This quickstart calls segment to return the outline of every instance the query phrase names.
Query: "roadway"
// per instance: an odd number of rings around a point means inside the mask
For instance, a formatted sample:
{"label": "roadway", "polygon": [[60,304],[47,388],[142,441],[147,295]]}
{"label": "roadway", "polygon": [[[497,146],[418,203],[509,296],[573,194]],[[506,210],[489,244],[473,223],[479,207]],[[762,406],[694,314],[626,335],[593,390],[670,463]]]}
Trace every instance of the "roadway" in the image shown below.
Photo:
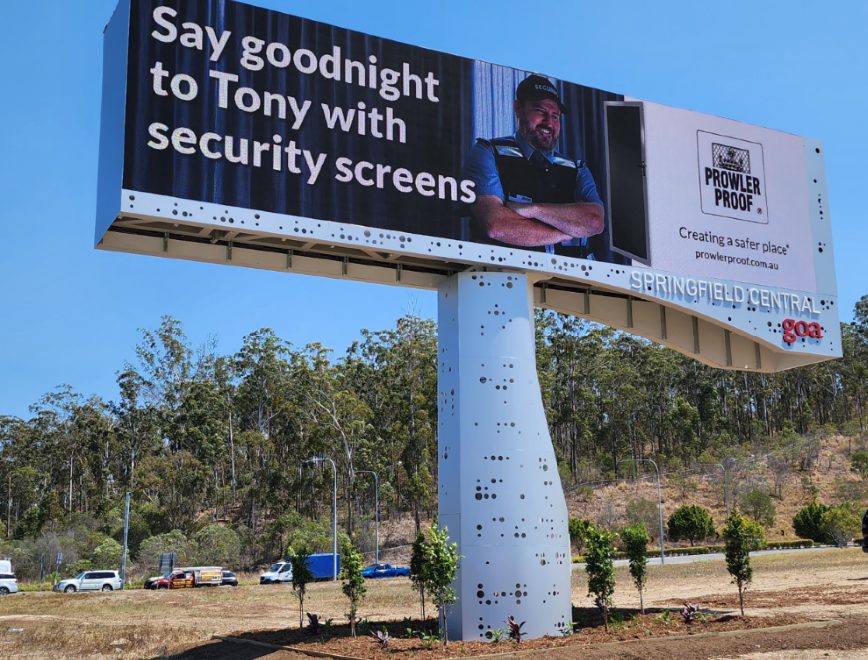
{"label": "roadway", "polygon": [[[686,564],[697,562],[724,560],[726,556],[721,552],[707,554],[672,556],[665,554],[665,565]],[[840,550],[835,546],[820,546],[812,548],[794,548],[761,550],[750,552],[751,556],[756,556],[795,553],[806,551],[827,551]],[[661,561],[658,547],[655,555],[653,548],[649,548],[648,561],[649,566],[661,566]],[[615,567],[628,566],[629,562],[627,559],[616,559],[614,563]],[[574,568],[584,568],[585,563],[573,563]]]}

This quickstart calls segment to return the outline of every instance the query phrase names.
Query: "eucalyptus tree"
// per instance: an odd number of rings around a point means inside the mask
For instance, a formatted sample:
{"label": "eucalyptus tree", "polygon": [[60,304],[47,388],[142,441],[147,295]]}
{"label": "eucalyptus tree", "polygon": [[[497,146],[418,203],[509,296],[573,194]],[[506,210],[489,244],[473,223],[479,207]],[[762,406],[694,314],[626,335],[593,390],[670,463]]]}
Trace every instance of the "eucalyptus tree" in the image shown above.
{"label": "eucalyptus tree", "polygon": [[263,328],[245,336],[240,349],[232,358],[229,365],[234,383],[234,389],[224,385],[223,393],[228,403],[226,434],[230,475],[230,485],[234,499],[241,498],[247,513],[247,525],[254,530],[258,529],[260,514],[267,516],[269,511],[259,511],[273,501],[290,501],[292,494],[286,472],[295,473],[287,468],[297,462],[294,450],[299,443],[291,429],[298,417],[293,406],[293,362],[296,354],[289,343],[277,336],[273,329]]}
{"label": "eucalyptus tree", "polygon": [[368,441],[372,434],[370,409],[358,394],[345,386],[340,370],[333,365],[329,358],[330,351],[316,342],[305,347],[302,359],[295,361],[293,375],[294,386],[303,404],[298,411],[312,433],[312,444],[333,459],[337,468],[337,475],[347,508],[346,520],[347,530],[351,534],[353,522],[352,499],[356,451]]}
{"label": "eucalyptus tree", "polygon": [[14,535],[20,517],[24,512],[38,504],[41,492],[39,484],[41,474],[32,464],[39,459],[31,452],[34,445],[34,431],[31,424],[17,417],[3,416],[0,419],[0,480],[0,492],[2,496],[4,515],[5,533],[8,538]]}
{"label": "eucalyptus tree", "polygon": [[90,512],[102,515],[110,508],[117,493],[113,458],[119,451],[119,442],[116,432],[116,419],[111,413],[111,407],[99,397],[93,395],[75,409],[72,421],[73,432],[82,439],[83,453],[78,481],[79,500],[77,506],[78,511]]}
{"label": "eucalyptus tree", "polygon": [[263,328],[245,336],[241,348],[234,356],[233,364],[237,387],[233,401],[242,427],[254,429],[267,438],[271,436],[274,428],[286,414],[286,402],[291,384],[291,368],[290,359],[292,352],[291,345],[278,337],[271,328]]}
{"label": "eucalyptus tree", "polygon": [[117,377],[120,397],[118,401],[111,404],[112,413],[115,419],[115,430],[120,450],[115,457],[117,463],[114,473],[115,477],[126,490],[135,487],[137,466],[141,457],[157,450],[160,445],[160,435],[156,408],[144,401],[144,382],[142,376],[132,367],[128,365]]}
{"label": "eucalyptus tree", "polygon": [[220,475],[226,453],[226,439],[228,435],[227,401],[222,395],[216,383],[210,380],[192,382],[186,389],[176,419],[176,445],[180,451],[175,452],[175,457],[185,453],[195,459],[196,463],[188,462],[188,469],[197,469],[201,474],[197,476],[196,483],[201,492],[195,492],[194,497],[198,500],[210,503],[215,501],[220,491]]}
{"label": "eucalyptus tree", "polygon": [[579,458],[592,452],[596,414],[596,397],[592,374],[588,368],[596,357],[597,344],[586,336],[591,326],[588,322],[564,315],[552,313],[537,313],[537,358],[539,378],[553,443],[560,460],[568,466],[574,482],[579,480]]}
{"label": "eucalyptus tree", "polygon": [[868,295],[864,295],[855,305],[853,322],[842,324],[842,341],[844,356],[841,372],[843,389],[845,397],[845,417],[855,416],[858,421],[859,432],[865,432],[865,405],[868,392]]}
{"label": "eucalyptus tree", "polygon": [[[433,503],[431,494],[434,489],[436,455],[437,383],[436,360],[436,330],[433,321],[406,314],[397,320],[395,328],[379,331],[362,330],[362,341],[351,346],[339,366],[344,387],[356,393],[364,402],[376,423],[369,428],[368,442],[360,447],[359,464],[376,470],[383,475],[387,486],[402,473],[407,476],[398,491],[407,499],[406,503],[413,512],[417,531],[420,527],[422,510],[431,511]],[[395,472],[400,460],[402,470]]]}
{"label": "eucalyptus tree", "polygon": [[68,513],[74,509],[76,478],[81,471],[84,458],[85,437],[74,425],[74,416],[78,407],[82,405],[82,397],[68,385],[64,385],[42,396],[38,402],[29,408],[34,416],[31,421],[38,436],[39,451],[45,458],[41,466],[44,479],[42,489],[43,496],[47,497],[54,493],[62,503],[63,509]]}
{"label": "eucalyptus tree", "polygon": [[398,320],[396,327],[396,340],[393,345],[391,369],[387,369],[387,378],[394,379],[392,392],[395,405],[401,410],[398,429],[400,442],[405,440],[401,458],[408,482],[405,490],[412,510],[417,532],[421,527],[421,509],[427,509],[430,514],[433,503],[432,492],[436,491],[436,475],[437,449],[436,445],[437,403],[436,331],[433,321],[413,316],[404,316]]}
{"label": "eucalyptus tree", "polygon": [[[156,410],[160,430],[161,442],[174,452],[178,449],[175,432],[176,416],[182,404],[186,390],[192,381],[195,371],[192,351],[180,321],[168,315],[162,317],[160,325],[156,330],[141,330],[141,341],[136,347],[141,392],[148,404]],[[130,365],[127,369],[135,369]]]}

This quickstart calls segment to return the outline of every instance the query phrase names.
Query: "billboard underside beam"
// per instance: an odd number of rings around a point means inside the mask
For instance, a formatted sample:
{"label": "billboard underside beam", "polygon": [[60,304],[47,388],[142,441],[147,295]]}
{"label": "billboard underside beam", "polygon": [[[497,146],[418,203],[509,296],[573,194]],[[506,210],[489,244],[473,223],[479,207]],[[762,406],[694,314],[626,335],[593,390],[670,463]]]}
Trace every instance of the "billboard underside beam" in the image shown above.
{"label": "billboard underside beam", "polygon": [[578,316],[641,336],[691,357],[711,367],[770,373],[815,363],[822,360],[816,356],[776,353],[756,341],[679,310],[649,301],[624,298],[591,291],[569,291],[548,286],[544,297],[539,286],[535,290],[535,301],[538,306],[567,314]]}
{"label": "billboard underside beam", "polygon": [[[224,237],[215,242],[201,234],[198,227],[184,227],[186,233],[177,233],[181,227],[173,227],[174,233],[159,231],[152,224],[145,228],[142,221],[128,222],[124,220],[123,229],[112,229],[105,234],[99,245],[101,249],[240,266],[277,271],[436,290],[444,279],[462,271],[473,269],[471,264],[428,261],[405,255],[392,255],[390,260],[366,256],[366,251],[350,248],[316,251],[317,243],[275,239],[253,242],[227,241]],[[657,342],[712,367],[771,373],[823,361],[823,357],[802,353],[781,354],[746,336],[726,330],[717,324],[673,307],[587,286],[573,285],[560,279],[553,281],[535,273],[534,304],[539,307],[576,316],[613,327]]]}

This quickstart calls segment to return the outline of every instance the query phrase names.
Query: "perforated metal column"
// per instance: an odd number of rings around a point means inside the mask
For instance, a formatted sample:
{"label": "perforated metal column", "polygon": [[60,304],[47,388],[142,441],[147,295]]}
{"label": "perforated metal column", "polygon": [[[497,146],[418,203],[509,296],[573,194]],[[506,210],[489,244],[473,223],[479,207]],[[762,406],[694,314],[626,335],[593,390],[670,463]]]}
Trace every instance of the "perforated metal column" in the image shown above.
{"label": "perforated metal column", "polygon": [[566,506],[543,408],[535,364],[534,326],[531,290],[526,276],[509,273],[467,272],[448,278],[439,289],[438,365],[439,413],[439,518],[462,555],[456,586],[459,602],[451,608],[448,624],[450,639],[486,639],[489,630],[506,628],[507,615],[526,622],[524,629],[530,638],[558,634],[571,621],[570,561]]}

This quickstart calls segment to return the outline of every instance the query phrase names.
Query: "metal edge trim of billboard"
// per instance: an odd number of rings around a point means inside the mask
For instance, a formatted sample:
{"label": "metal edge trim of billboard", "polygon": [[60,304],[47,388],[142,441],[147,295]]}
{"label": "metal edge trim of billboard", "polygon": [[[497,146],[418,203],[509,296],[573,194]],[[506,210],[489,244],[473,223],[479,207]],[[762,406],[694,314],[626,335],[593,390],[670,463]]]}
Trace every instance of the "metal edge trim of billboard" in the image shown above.
{"label": "metal edge trim of billboard", "polygon": [[[840,356],[840,336],[834,331],[825,334],[827,323],[837,323],[834,297],[708,278],[693,278],[650,269],[568,258],[475,243],[464,243],[422,235],[382,231],[367,227],[205,203],[123,189],[123,209],[120,219],[102,240],[101,248],[217,263],[223,263],[436,290],[439,279],[464,268],[510,269],[501,265],[505,259],[519,256],[526,271],[536,275],[539,305],[593,319],[652,339],[714,366],[771,372]],[[628,312],[631,298],[653,302],[723,328],[728,328],[771,351],[793,355],[779,364],[771,355],[758,361],[751,350],[748,360],[734,361],[723,357],[702,359],[707,343],[696,348],[693,338],[684,345],[675,342],[674,319],[670,315],[668,331],[657,331],[656,323],[640,325]],[[801,337],[792,346],[782,342],[781,315],[822,320],[823,340]],[[616,301],[617,311],[608,311],[602,303],[594,310],[584,304],[583,288]],[[365,266],[379,262],[389,270],[389,276]],[[271,241],[258,244],[244,238],[245,233]],[[218,242],[212,239],[212,229],[227,231]],[[414,270],[427,270],[427,276],[413,277]],[[203,230],[196,236],[188,230],[195,226]],[[330,253],[324,251],[331,245],[338,247]],[[416,258],[408,264],[400,258]]]}

